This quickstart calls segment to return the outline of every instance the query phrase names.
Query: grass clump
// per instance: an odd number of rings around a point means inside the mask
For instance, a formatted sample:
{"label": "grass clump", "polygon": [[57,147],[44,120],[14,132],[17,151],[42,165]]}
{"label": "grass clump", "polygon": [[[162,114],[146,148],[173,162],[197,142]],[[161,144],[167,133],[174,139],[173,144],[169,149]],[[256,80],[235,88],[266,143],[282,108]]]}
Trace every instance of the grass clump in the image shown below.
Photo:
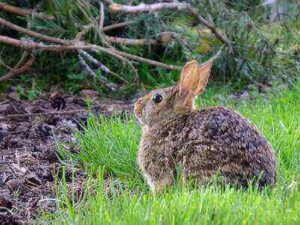
{"label": "grass clump", "polygon": [[128,179],[128,180],[135,179],[138,173],[138,167],[136,163],[136,155],[138,147],[138,142],[140,134],[140,128],[133,117],[125,117],[123,120],[119,117],[108,118],[104,116],[97,118],[91,116],[88,120],[87,127],[85,128],[83,133],[77,133],[77,137],[79,140],[81,150],[77,157],[81,162],[90,167],[98,168],[99,167],[105,167],[105,171],[119,178]]}
{"label": "grass clump", "polygon": [[138,224],[240,224],[295,224],[299,223],[299,192],[290,189],[282,190],[276,190],[271,193],[265,190],[261,193],[251,190],[244,191],[227,188],[223,190],[213,187],[209,187],[198,190],[173,189],[163,195],[155,196],[149,193],[145,194],[132,194],[127,191],[121,194],[109,198],[103,188],[97,189],[97,195],[89,197],[87,201],[76,209],[75,219],[71,222],[63,211],[59,211],[55,216],[54,224]]}
{"label": "grass clump", "polygon": [[[136,157],[140,135],[140,129],[132,117],[107,119],[103,117],[98,118],[90,117],[84,133],[78,135],[82,151],[75,156],[76,160],[92,167],[97,172],[90,176],[91,181],[97,177],[93,189],[93,194],[87,191],[83,201],[77,202],[71,202],[67,194],[68,190],[63,184],[60,191],[65,194],[58,195],[60,202],[58,211],[53,215],[45,215],[41,218],[41,222],[49,221],[53,224],[300,224],[300,189],[299,185],[300,179],[300,97],[300,82],[296,82],[292,89],[287,89],[269,94],[268,98],[260,98],[253,100],[233,100],[217,94],[216,90],[210,89],[200,100],[202,107],[214,105],[225,105],[237,110],[256,124],[271,143],[276,151],[279,163],[278,176],[278,183],[274,189],[267,188],[260,192],[254,188],[243,190],[227,187],[220,187],[216,185],[194,189],[177,185],[169,189],[163,195],[153,195],[146,186],[137,167]],[[107,182],[108,173],[112,180],[118,180],[122,183],[131,184],[120,187],[114,182]],[[86,190],[90,189],[89,182]]]}

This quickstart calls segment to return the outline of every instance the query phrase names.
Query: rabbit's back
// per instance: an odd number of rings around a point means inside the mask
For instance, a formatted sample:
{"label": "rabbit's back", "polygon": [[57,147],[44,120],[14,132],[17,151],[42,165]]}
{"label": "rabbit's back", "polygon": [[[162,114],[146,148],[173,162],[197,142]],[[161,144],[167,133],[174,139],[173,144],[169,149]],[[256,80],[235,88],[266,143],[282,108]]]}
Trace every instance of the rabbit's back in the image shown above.
{"label": "rabbit's back", "polygon": [[186,177],[195,177],[201,180],[212,177],[218,171],[227,183],[237,183],[245,185],[251,180],[258,180],[260,186],[264,186],[268,184],[273,184],[276,180],[276,159],[274,151],[271,146],[254,125],[235,111],[222,107],[212,107],[191,113],[186,121],[184,131],[184,143],[181,148],[180,153]]}

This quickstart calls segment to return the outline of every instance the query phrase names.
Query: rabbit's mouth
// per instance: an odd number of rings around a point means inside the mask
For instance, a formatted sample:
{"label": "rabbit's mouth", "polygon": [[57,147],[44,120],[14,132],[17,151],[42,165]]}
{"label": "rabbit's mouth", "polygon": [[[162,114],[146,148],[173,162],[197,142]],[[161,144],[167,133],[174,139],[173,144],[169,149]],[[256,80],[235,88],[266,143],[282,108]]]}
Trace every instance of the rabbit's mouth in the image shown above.
{"label": "rabbit's mouth", "polygon": [[134,107],[134,113],[137,118],[138,118],[139,120],[142,115],[142,110],[136,107]]}
{"label": "rabbit's mouth", "polygon": [[142,119],[142,111],[138,111],[134,110],[134,113],[136,118],[140,124],[140,125],[144,126],[145,124]]}

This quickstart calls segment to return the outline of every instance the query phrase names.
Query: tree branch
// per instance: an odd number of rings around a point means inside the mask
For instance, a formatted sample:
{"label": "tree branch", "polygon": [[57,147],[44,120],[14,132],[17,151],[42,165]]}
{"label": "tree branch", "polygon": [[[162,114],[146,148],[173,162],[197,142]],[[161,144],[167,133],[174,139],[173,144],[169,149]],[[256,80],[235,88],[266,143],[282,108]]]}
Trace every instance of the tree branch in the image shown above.
{"label": "tree branch", "polygon": [[99,29],[102,30],[104,23],[105,16],[104,5],[102,1],[99,1],[99,6],[100,6],[99,10],[100,12],[99,25]]}
{"label": "tree branch", "polygon": [[109,42],[118,44],[127,45],[156,45],[160,43],[156,40],[152,39],[135,39],[121,38],[117,37],[105,36],[105,39]]}
{"label": "tree branch", "polygon": [[[70,40],[62,39],[49,36],[38,33],[22,27],[16,25],[8,21],[1,18],[0,19],[0,24],[5,26],[9,28],[20,32],[45,41],[57,43],[64,45],[69,45],[74,41]],[[109,42],[120,44],[129,45],[155,45],[160,43],[161,42],[154,39],[131,39],[105,36],[105,39]],[[87,26],[84,30],[78,33],[75,38],[75,41],[79,41],[84,33],[86,33],[91,27],[92,26]],[[30,42],[28,43],[23,43],[24,47],[31,47],[28,45],[32,44],[31,48],[35,48],[34,46],[36,46],[36,48],[46,48],[48,46],[44,45],[43,46]],[[52,48],[58,48],[57,51],[60,51],[59,46],[54,46],[53,44]],[[18,46],[16,42],[16,40],[14,46]],[[160,35],[160,39],[164,36]],[[74,45],[74,49],[76,49],[75,47]]]}
{"label": "tree branch", "polygon": [[67,44],[69,43],[65,40],[49,36],[38,33],[22,27],[16,25],[4,19],[0,18],[0,25],[3,25],[9,28],[17,31],[39,39],[51,42],[62,44]]}
{"label": "tree branch", "polygon": [[162,3],[146,4],[142,3],[136,6],[131,6],[114,3],[114,2],[110,0],[106,0],[105,2],[109,3],[109,8],[113,11],[117,12],[130,13],[152,12],[167,9],[173,9],[179,11],[186,11],[193,16],[195,16],[198,20],[201,23],[212,31],[218,39],[228,46],[231,47],[231,41],[224,35],[220,33],[214,25],[204,18],[198,14],[197,10],[188,3],[184,2],[168,2]]}
{"label": "tree branch", "polygon": [[42,43],[38,43],[33,41],[21,40],[16,39],[1,35],[0,36],[0,42],[17,47],[23,49],[27,50],[31,50],[40,49],[46,51],[68,51],[82,49],[89,49],[93,46],[88,46],[84,44],[80,43],[76,45],[62,46],[64,45],[47,45]]}
{"label": "tree branch", "polygon": [[[135,21],[126,21],[128,22],[123,22],[111,25],[106,26],[101,29],[100,30],[104,32],[106,32],[110,30],[117,29],[123,27],[128,26],[135,23]],[[77,40],[83,39],[82,38],[89,30],[95,26],[94,24],[90,24],[86,25],[80,32],[79,31],[75,37],[76,41]]]}
{"label": "tree branch", "polygon": [[32,55],[24,65],[16,69],[14,69],[8,72],[7,74],[0,77],[0,82],[2,82],[10,79],[15,76],[23,73],[29,69],[33,63],[35,59],[36,58]]}
{"label": "tree branch", "polygon": [[[20,32],[45,41],[57,43],[64,45],[69,45],[73,42],[74,44],[74,41],[70,40],[62,39],[49,36],[38,33],[22,27],[16,25],[8,21],[1,18],[0,19],[0,24],[1,24],[8,27],[9,28]],[[131,39],[121,38],[115,37],[105,36],[105,39],[110,42],[115,43],[127,45],[147,45],[149,44],[154,45],[159,43],[159,41],[152,39],[146,40],[148,39]],[[22,44],[24,47],[33,48],[47,48],[47,46],[42,44],[38,45],[38,43],[28,42]],[[87,26],[84,30],[78,33],[75,38],[75,42],[79,42],[83,35],[91,28],[91,26]],[[52,45],[53,50],[54,52],[54,48],[57,48],[56,51],[65,50],[62,48],[59,47],[61,46],[56,46]],[[18,47],[22,45],[20,44],[22,43],[18,43],[19,41],[15,39],[13,45],[17,46]],[[9,40],[8,36],[6,41],[10,41]],[[78,49],[75,46],[74,47],[74,49]],[[71,49],[64,49],[67,50],[73,50]],[[6,42],[2,39],[4,43]],[[32,44],[32,46],[29,45]]]}
{"label": "tree branch", "polygon": [[83,57],[80,54],[78,55],[79,61],[84,70],[95,79],[98,79],[104,86],[110,90],[115,90],[116,86],[112,83],[109,82],[106,78],[101,76],[97,76],[97,75],[90,67],[85,61]]}
{"label": "tree branch", "polygon": [[121,76],[116,73],[113,72],[103,64],[99,61],[96,59],[91,55],[85,51],[81,50],[79,50],[79,54],[80,54],[90,61],[90,62],[94,64],[104,72],[112,75],[118,79],[125,83],[128,83],[128,81],[127,81],[121,77]]}
{"label": "tree branch", "polygon": [[20,59],[15,66],[15,68],[17,68],[21,66],[21,65],[27,57],[29,54],[29,52],[28,51],[24,51]]}
{"label": "tree branch", "polygon": [[157,61],[141,57],[128,53],[124,52],[114,49],[110,49],[112,48],[108,49],[113,52],[129,59],[135,60],[136,61],[145,63],[156,66],[167,69],[172,70],[182,71],[182,67],[178,66],[165,64]]}
{"label": "tree branch", "polygon": [[[27,50],[31,50],[40,49],[46,51],[63,51],[80,50],[84,50],[101,51],[111,55],[118,58],[118,59],[125,60],[123,57],[135,60],[140,62],[144,62],[152,65],[159,66],[164,68],[169,69],[181,70],[181,67],[169,65],[152,60],[137,56],[127,53],[111,48],[106,48],[95,45],[89,44],[79,40],[77,40],[78,36],[73,40],[68,40],[56,38],[38,33],[25,28],[20,27],[5,20],[0,18],[0,24],[4,25],[10,28],[31,36],[47,41],[62,44],[60,45],[47,45],[43,43],[33,42],[35,41],[20,40],[1,35],[0,36],[0,41],[6,44],[15,46],[19,48]],[[113,38],[109,39],[119,43],[135,43],[144,44],[147,42],[143,39],[129,39]],[[149,39],[151,44],[157,43],[157,41]]]}
{"label": "tree branch", "polygon": [[34,10],[29,9],[25,9],[13,6],[3,2],[0,2],[0,9],[1,9],[9,13],[10,13],[22,16],[30,16],[30,15],[34,16],[51,20],[55,19],[55,17],[50,15],[45,14],[41,12],[37,12]]}
{"label": "tree branch", "polygon": [[76,44],[70,45],[46,45],[42,43],[38,43],[33,41],[29,41],[21,40],[16,39],[1,35],[0,36],[0,42],[20,48],[27,50],[31,50],[40,49],[46,51],[64,51],[79,50],[83,50],[102,51],[108,54],[115,56],[123,57],[141,62],[147,63],[152,65],[161,67],[166,69],[175,70],[181,70],[181,67],[172,65],[165,64],[160,62],[137,56],[111,48],[106,48],[95,45],[89,44],[84,43],[86,42],[77,42]]}
{"label": "tree branch", "polygon": [[151,12],[166,9],[174,9],[179,11],[186,10],[189,6],[189,4],[184,2],[167,2],[150,4],[140,3],[139,5],[135,6],[124,5],[116,3],[112,1],[105,1],[109,4],[109,8],[114,11],[118,12],[129,13],[130,13]]}
{"label": "tree branch", "polygon": [[90,29],[94,27],[94,24],[90,24],[85,26],[84,27],[81,31],[77,33],[74,39],[75,40],[79,40],[77,41],[81,40],[84,35],[89,32]]}
{"label": "tree branch", "polygon": [[0,42],[18,47],[27,50],[31,50],[40,49],[46,51],[61,51],[84,50],[91,50],[96,52],[101,51],[116,57],[118,58],[123,57],[134,60],[140,62],[148,63],[148,64],[172,70],[178,70],[180,71],[182,67],[178,66],[170,65],[166,64],[153,60],[141,57],[124,52],[111,48],[105,48],[100,46],[89,44],[84,43],[86,42],[79,42],[74,45],[62,46],[64,45],[46,45],[42,43],[36,43],[38,42],[20,40],[1,35],[0,36]]}
{"label": "tree branch", "polygon": [[115,24],[110,25],[103,27],[102,31],[105,32],[110,31],[108,30],[116,29],[131,25],[137,22],[133,21],[125,21],[127,22],[123,22]]}

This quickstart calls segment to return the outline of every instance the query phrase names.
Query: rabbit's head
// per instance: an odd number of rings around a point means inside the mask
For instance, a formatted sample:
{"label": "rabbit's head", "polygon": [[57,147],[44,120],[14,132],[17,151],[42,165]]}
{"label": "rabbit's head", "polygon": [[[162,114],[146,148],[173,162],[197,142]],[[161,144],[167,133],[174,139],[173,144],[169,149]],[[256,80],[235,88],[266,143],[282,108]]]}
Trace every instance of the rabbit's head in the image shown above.
{"label": "rabbit's head", "polygon": [[184,66],[181,72],[181,77],[177,85],[167,88],[154,90],[145,96],[138,99],[135,104],[134,111],[137,118],[138,118],[142,125],[152,126],[154,124],[158,124],[162,122],[166,121],[171,118],[178,116],[178,114],[187,114],[194,111],[194,101],[197,95],[203,92],[207,84],[211,69],[212,65],[212,59],[203,65],[199,66],[196,60],[189,62]]}

